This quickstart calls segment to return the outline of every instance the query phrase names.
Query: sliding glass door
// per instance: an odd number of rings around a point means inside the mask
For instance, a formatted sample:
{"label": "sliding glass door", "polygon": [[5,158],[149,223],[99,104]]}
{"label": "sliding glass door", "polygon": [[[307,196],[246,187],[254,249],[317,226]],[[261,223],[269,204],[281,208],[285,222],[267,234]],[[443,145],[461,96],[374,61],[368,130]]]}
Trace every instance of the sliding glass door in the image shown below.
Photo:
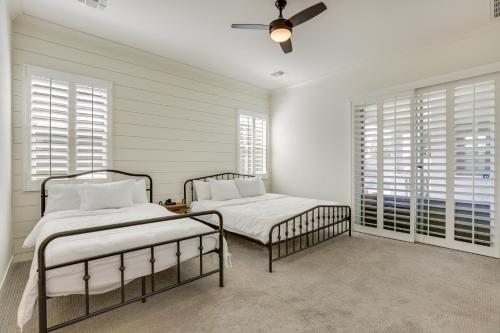
{"label": "sliding glass door", "polygon": [[353,104],[354,146],[354,216],[355,230],[411,242],[415,241],[498,257],[498,231],[495,225],[497,218],[498,195],[496,139],[500,84],[499,75],[490,75],[416,90],[410,93],[378,98],[368,103],[357,103]]}

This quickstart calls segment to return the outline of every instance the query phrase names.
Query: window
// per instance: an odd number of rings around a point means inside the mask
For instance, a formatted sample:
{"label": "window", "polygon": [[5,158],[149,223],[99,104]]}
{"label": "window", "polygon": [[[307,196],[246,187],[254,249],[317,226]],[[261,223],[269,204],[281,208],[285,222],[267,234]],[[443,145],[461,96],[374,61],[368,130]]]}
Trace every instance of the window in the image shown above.
{"label": "window", "polygon": [[239,154],[238,158],[239,162],[239,172],[245,174],[260,175],[264,176],[267,175],[267,116],[262,114],[255,113],[239,112],[238,116],[239,142]]}
{"label": "window", "polygon": [[353,103],[354,159],[354,206],[355,225],[358,230],[392,238],[427,243],[485,255],[499,256],[498,231],[495,225],[497,212],[496,173],[496,134],[500,75],[495,74],[418,89],[411,93],[379,98],[369,104]]}
{"label": "window", "polygon": [[[62,175],[106,168],[110,166],[111,156],[111,130],[111,105],[110,101],[111,83],[29,66],[27,66],[26,74],[27,94],[26,120],[27,126],[25,146],[25,190],[38,190],[42,180],[50,176]],[[92,177],[106,177],[106,174],[97,174]]]}

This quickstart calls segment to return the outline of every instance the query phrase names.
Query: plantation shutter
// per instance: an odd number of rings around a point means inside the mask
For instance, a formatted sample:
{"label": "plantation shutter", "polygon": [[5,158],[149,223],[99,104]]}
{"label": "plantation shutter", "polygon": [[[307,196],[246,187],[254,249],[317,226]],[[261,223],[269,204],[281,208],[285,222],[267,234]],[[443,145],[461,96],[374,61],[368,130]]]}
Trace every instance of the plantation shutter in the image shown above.
{"label": "plantation shutter", "polygon": [[362,226],[373,228],[377,228],[377,187],[378,183],[377,179],[378,175],[377,170],[377,142],[378,138],[377,125],[377,103],[372,104],[358,105],[354,105],[354,138],[355,150],[354,154],[355,172],[354,190],[355,198],[355,210],[354,222]]}
{"label": "plantation shutter", "polygon": [[495,186],[496,177],[495,154],[495,98],[496,86],[494,80],[477,80],[472,83],[461,84],[454,87],[453,97],[455,153],[454,188],[454,240],[485,246],[492,246],[493,240],[492,228],[494,227],[496,209],[495,204],[496,193]]}
{"label": "plantation shutter", "polygon": [[447,92],[445,88],[421,89],[416,92],[415,139],[416,171],[416,233],[441,238],[446,238],[446,196],[447,192],[446,179],[447,167],[446,163],[447,109]]}
{"label": "plantation shutter", "polygon": [[267,119],[262,116],[260,116],[253,114],[240,113],[238,125],[239,131],[239,172],[246,174],[265,175],[267,172]]}
{"label": "plantation shutter", "polygon": [[[77,84],[76,87],[76,171],[81,172],[107,168],[108,144],[108,108],[107,103],[108,97],[107,90],[87,85]],[[105,174],[94,174],[93,177],[105,177]]]}
{"label": "plantation shutter", "polygon": [[64,81],[36,75],[29,76],[30,82],[29,92],[30,104],[29,108],[31,132],[30,133],[30,164],[29,172],[31,181],[39,181],[53,175],[67,175],[69,170],[69,144],[68,140],[69,112],[69,87],[68,82]]}
{"label": "plantation shutter", "polygon": [[383,229],[403,233],[410,233],[411,204],[410,199],[412,191],[411,148],[411,115],[412,109],[411,98],[407,96],[384,99],[383,104],[383,190]]}
{"label": "plantation shutter", "polygon": [[[110,140],[111,136],[110,129],[110,99],[111,83],[32,66],[26,66],[27,97],[25,142],[26,142],[24,161],[24,189],[28,191],[40,189],[40,183],[48,177],[58,175],[65,175],[100,169],[109,168],[111,153]],[[100,172],[87,178],[108,178],[107,174]]]}
{"label": "plantation shutter", "polygon": [[266,174],[267,168],[267,158],[266,160],[267,152],[267,124],[266,120],[262,118],[254,117],[254,170],[254,174],[258,175],[262,175]]}
{"label": "plantation shutter", "polygon": [[253,125],[253,120],[251,116],[240,114],[239,119],[239,169],[241,173],[248,174],[253,174],[253,149],[254,141],[253,132],[254,134]]}

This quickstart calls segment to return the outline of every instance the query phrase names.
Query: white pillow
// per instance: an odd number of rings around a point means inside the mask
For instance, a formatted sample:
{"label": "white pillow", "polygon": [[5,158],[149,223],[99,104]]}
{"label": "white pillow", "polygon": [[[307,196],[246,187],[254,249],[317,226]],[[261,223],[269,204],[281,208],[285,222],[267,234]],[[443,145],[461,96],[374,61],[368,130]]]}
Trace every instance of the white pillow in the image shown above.
{"label": "white pillow", "polygon": [[243,179],[239,178],[234,180],[239,192],[242,197],[249,197],[253,196],[262,195],[266,193],[265,186],[260,176],[256,177],[247,179]]}
{"label": "white pillow", "polygon": [[80,197],[81,201],[80,210],[94,210],[112,208],[121,208],[131,206],[134,204],[133,197],[134,199],[134,188],[135,180],[128,180],[124,181],[99,184],[85,184],[80,190]]}
{"label": "white pillow", "polygon": [[210,179],[209,181],[211,192],[212,201],[213,200],[219,201],[242,198],[241,197],[234,181],[235,180],[218,180]]}
{"label": "white pillow", "polygon": [[46,204],[45,214],[58,211],[67,210],[80,209],[80,205],[81,203],[79,191],[84,184],[55,184],[47,187],[47,192],[48,196]]}
{"label": "white pillow", "polygon": [[211,200],[212,197],[211,192],[211,187],[209,183],[207,182],[195,180],[193,183],[196,194],[196,197],[198,201],[203,200]]}
{"label": "white pillow", "polygon": [[134,204],[137,204],[148,203],[149,201],[146,189],[146,180],[144,179],[140,179],[142,180],[139,180],[134,183],[133,196],[133,200]]}

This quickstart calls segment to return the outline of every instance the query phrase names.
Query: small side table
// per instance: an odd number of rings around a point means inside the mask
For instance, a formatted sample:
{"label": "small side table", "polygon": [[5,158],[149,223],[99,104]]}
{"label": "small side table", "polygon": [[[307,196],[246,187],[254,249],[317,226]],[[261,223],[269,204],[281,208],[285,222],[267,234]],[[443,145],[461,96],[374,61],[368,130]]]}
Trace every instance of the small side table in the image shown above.
{"label": "small side table", "polygon": [[186,204],[180,203],[175,203],[177,204],[163,205],[168,211],[179,214],[187,214],[188,210],[188,208]]}

